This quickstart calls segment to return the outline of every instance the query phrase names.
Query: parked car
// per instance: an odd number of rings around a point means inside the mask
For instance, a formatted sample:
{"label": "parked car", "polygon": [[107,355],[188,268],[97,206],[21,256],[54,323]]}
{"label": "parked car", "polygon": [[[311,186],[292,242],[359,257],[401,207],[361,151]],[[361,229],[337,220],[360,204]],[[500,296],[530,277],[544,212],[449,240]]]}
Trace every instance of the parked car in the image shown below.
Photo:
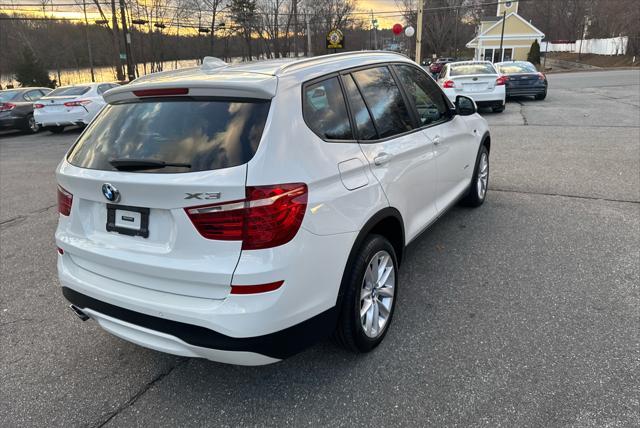
{"label": "parked car", "polygon": [[437,60],[429,65],[429,68],[432,74],[437,75],[440,73],[444,65],[455,60],[454,58],[438,58]]}
{"label": "parked car", "polygon": [[88,84],[66,86],[57,88],[34,104],[34,116],[37,124],[54,133],[60,133],[68,126],[86,126],[106,104],[102,96],[107,90],[120,86],[114,83],[92,83]]}
{"label": "parked car", "polygon": [[40,87],[27,87],[25,88],[10,89],[0,91],[0,130],[5,129],[17,129],[31,133],[36,133],[41,129],[34,119],[33,103],[52,91],[50,88]]}
{"label": "parked car", "polygon": [[506,76],[500,75],[492,63],[487,61],[467,61],[450,63],[445,65],[437,80],[451,101],[455,101],[458,95],[464,95],[473,99],[479,107],[491,107],[494,112],[503,112],[505,108],[506,93],[505,88]]}
{"label": "parked car", "polygon": [[545,100],[548,88],[548,82],[546,77],[543,73],[538,71],[532,63],[524,61],[497,62],[495,65],[498,71],[503,75],[507,76],[506,85],[506,97],[519,96],[533,96],[537,100]]}
{"label": "parked car", "polygon": [[472,99],[460,96],[454,106],[424,70],[405,56],[391,53],[355,52],[297,60],[279,60],[229,65],[206,59],[201,67],[148,77],[105,93],[107,105],[85,131],[57,167],[59,224],[56,233],[58,274],[63,294],[81,319],[93,318],[107,331],[140,345],[165,352],[237,364],[258,365],[279,361],[332,334],[347,348],[361,353],[374,349],[387,334],[396,305],[400,276],[397,272],[407,245],[458,200],[476,208],[485,200],[488,182],[490,138],[487,122],[477,114]]}

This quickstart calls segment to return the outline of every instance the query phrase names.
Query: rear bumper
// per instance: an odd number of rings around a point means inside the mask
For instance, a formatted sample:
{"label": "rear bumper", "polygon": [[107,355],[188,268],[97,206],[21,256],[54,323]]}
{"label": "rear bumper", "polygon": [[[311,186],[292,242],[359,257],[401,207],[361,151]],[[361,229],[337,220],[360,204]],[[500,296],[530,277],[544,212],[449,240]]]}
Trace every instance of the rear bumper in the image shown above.
{"label": "rear bumper", "polygon": [[506,93],[508,97],[517,96],[533,96],[543,94],[547,91],[547,86],[531,86],[529,87],[515,87],[511,88],[507,87]]}
{"label": "rear bumper", "polygon": [[9,116],[9,117],[0,118],[0,129],[13,129],[22,128],[25,124],[25,119],[23,118],[17,117],[13,117]]}
{"label": "rear bumper", "polygon": [[93,117],[91,113],[86,111],[82,112],[56,113],[39,113],[37,109],[34,115],[35,121],[41,126],[47,127],[48,126],[63,126],[84,125],[88,125],[91,121]]}
{"label": "rear bumper", "polygon": [[[66,241],[58,239],[57,243],[65,252],[58,257],[58,276],[66,298],[74,304],[83,309],[105,329],[125,339],[156,350],[181,355],[201,357],[217,361],[241,364],[265,364],[291,356],[317,341],[330,335],[336,324],[336,305],[339,288],[347,258],[356,236],[356,232],[324,236],[318,236],[302,228],[290,243],[267,250],[243,251],[233,276],[232,285],[262,284],[283,280],[283,285],[275,291],[247,295],[228,294],[223,298],[196,297],[150,289],[94,273],[74,261],[74,254],[79,250]],[[228,352],[257,354],[250,356],[240,354],[238,360]],[[173,279],[178,287],[183,281]]]}
{"label": "rear bumper", "polygon": [[119,337],[145,347],[177,355],[192,357],[199,357],[221,362],[244,365],[260,365],[273,363],[296,354],[330,333],[326,326],[334,326],[337,319],[336,306],[303,322],[280,331],[265,335],[241,338],[227,336],[211,329],[136,312],[95,299],[66,287],[62,287],[63,296],[71,303],[82,309],[88,315],[99,323],[102,328]]}
{"label": "rear bumper", "polygon": [[458,90],[454,88],[442,88],[452,102],[455,102],[457,96],[465,96],[473,99],[478,105],[488,104],[495,105],[504,104],[506,97],[504,86],[497,86],[492,92],[463,92],[462,90]]}

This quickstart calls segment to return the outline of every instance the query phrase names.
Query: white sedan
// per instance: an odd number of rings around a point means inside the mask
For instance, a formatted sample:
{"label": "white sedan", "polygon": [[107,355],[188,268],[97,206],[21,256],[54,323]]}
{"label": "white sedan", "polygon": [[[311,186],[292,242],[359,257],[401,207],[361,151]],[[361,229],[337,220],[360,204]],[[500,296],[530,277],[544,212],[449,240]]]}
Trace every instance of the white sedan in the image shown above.
{"label": "white sedan", "polygon": [[66,126],[86,126],[106,104],[103,98],[104,92],[119,85],[112,83],[93,83],[60,87],[51,92],[46,96],[41,98],[34,106],[34,118],[36,123],[54,133],[62,132]]}
{"label": "white sedan", "polygon": [[506,93],[505,88],[507,77],[500,74],[491,62],[485,61],[466,61],[464,62],[455,62],[446,64],[439,75],[437,81],[451,101],[455,102],[457,96],[462,95],[472,98],[479,107],[491,107],[494,112],[502,112],[505,108]]}

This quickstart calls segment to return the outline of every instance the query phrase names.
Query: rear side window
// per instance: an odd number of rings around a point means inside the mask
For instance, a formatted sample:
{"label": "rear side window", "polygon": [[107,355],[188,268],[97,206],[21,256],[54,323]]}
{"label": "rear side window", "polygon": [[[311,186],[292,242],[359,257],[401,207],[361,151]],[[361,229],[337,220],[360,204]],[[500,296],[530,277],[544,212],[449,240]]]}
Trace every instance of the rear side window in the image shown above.
{"label": "rear side window", "polygon": [[134,172],[177,173],[213,170],[242,165],[250,160],[258,148],[270,106],[270,101],[178,98],[174,99],[150,100],[107,106],[97,117],[70,152],[67,161],[78,167],[103,170],[117,170],[110,162],[114,160],[147,160],[181,164],[177,166],[138,170]]}
{"label": "rear side window", "polygon": [[304,90],[303,103],[303,113],[305,121],[311,130],[323,139],[336,140],[351,140],[353,137],[351,128],[342,91],[337,76],[323,81],[306,86]]}
{"label": "rear side window", "polygon": [[445,101],[443,94],[438,88],[434,81],[425,74],[414,67],[405,65],[399,65],[395,67],[400,81],[405,89],[408,96],[413,102],[417,111],[421,126],[425,126],[443,120],[447,118],[449,108]]}
{"label": "rear side window", "polygon": [[498,74],[492,64],[486,64],[470,64],[450,65],[450,76],[458,76],[480,74]]}
{"label": "rear side window", "polygon": [[359,91],[351,75],[346,75],[343,79],[347,98],[349,102],[356,127],[359,140],[373,140],[377,139],[377,133],[370,115]]}
{"label": "rear side window", "polygon": [[354,72],[353,76],[355,80],[360,88],[365,101],[373,117],[380,138],[385,138],[409,131],[413,128],[408,109],[401,95],[400,91],[387,67],[378,67]]}

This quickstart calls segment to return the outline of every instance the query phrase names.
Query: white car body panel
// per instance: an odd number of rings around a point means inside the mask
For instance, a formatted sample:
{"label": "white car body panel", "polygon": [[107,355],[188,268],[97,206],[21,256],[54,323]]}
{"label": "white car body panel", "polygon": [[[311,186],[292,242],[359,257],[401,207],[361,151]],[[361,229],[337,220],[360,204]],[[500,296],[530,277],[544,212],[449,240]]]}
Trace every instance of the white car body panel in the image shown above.
{"label": "white car body panel", "polygon": [[[439,76],[437,81],[449,99],[454,103],[458,95],[470,97],[477,103],[501,102],[504,106],[506,99],[506,85],[496,85],[496,80],[501,76],[493,66],[495,73],[491,74],[475,74],[451,76],[451,68],[461,64],[491,64],[490,62],[484,61],[471,61],[469,62],[455,62],[446,64],[442,74]],[[443,87],[444,81],[453,81],[455,85],[452,89]]]}
{"label": "white car body panel", "polygon": [[[41,98],[36,104],[40,104],[45,107],[34,109],[34,118],[36,122],[42,126],[61,126],[88,125],[107,103],[105,101],[102,94],[99,93],[98,88],[105,83],[93,83],[89,84],[77,85],[74,86],[90,87],[89,91],[81,95],[72,95],[46,96]],[[64,103],[73,102],[76,101],[82,101],[87,103],[80,106],[65,106]]]}
{"label": "white car body panel", "polygon": [[[466,190],[470,183],[479,146],[488,132],[487,122],[476,114],[468,117],[453,116],[451,120],[383,141],[368,144],[323,142],[306,124],[302,112],[301,86],[308,80],[353,67],[386,63],[414,63],[398,54],[376,52],[331,55],[292,62],[280,60],[230,66],[203,67],[146,77],[110,91],[104,96],[109,103],[136,98],[135,90],[189,87],[190,94],[261,98],[272,100],[258,149],[246,164],[217,170],[170,174],[111,171],[80,168],[63,159],[55,173],[59,184],[73,195],[70,217],[61,215],[56,233],[56,243],[63,253],[57,258],[60,285],[95,300],[159,320],[206,328],[232,339],[257,340],[289,330],[331,311],[336,305],[347,261],[362,229],[376,214],[390,208],[399,211],[405,224],[403,242],[409,243]],[[208,202],[185,199],[187,192],[220,192],[219,203],[245,199],[245,187],[280,183],[306,183],[308,190],[307,208],[300,229],[291,241],[273,248],[243,251],[241,241],[218,241],[201,237],[184,210]],[[269,364],[281,358],[244,350],[214,349],[188,343],[178,337],[114,317],[88,306],[84,312],[112,334],[149,348],[180,355],[199,357],[236,364]],[[123,235],[105,230],[107,202],[100,189],[106,182],[118,188],[122,196],[119,206],[149,207],[149,237]],[[265,293],[241,295],[229,294],[232,286],[274,283],[284,281],[280,288]],[[375,159],[382,151],[390,155],[386,162],[376,166]]]}

